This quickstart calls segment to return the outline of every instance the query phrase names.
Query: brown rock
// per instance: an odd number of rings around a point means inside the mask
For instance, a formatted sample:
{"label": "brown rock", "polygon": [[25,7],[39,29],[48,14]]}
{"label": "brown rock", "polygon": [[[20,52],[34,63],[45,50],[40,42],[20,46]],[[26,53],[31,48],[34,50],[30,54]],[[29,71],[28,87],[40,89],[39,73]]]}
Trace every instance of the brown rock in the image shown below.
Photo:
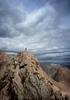
{"label": "brown rock", "polygon": [[[0,100],[67,100],[68,98],[66,97],[64,98],[65,95],[63,95],[59,88],[55,85],[55,81],[48,76],[42,69],[40,65],[38,62],[37,58],[32,55],[32,54],[28,53],[27,51],[23,52],[17,55],[14,60],[10,60],[10,59],[8,59],[8,56],[6,54],[5,55],[1,55],[3,59],[2,61],[5,63],[1,65],[1,67],[2,68],[0,72],[1,73],[1,76],[0,76]],[[7,57],[7,59],[4,58]],[[67,98],[67,99],[65,99],[65,98]],[[7,67],[7,66],[9,66]],[[14,66],[16,66],[14,67]],[[3,71],[1,72],[1,71]],[[4,61],[3,61],[4,60]],[[10,62],[10,63],[9,62]]]}

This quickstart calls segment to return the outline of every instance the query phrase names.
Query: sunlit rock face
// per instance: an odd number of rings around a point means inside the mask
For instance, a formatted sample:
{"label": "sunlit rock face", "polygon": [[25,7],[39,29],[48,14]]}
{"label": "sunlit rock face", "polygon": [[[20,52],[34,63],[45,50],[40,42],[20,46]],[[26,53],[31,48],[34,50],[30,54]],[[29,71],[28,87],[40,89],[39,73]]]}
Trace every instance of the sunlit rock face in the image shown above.
{"label": "sunlit rock face", "polygon": [[[19,53],[16,57],[12,59],[13,58],[9,58],[9,56],[5,54],[3,54],[3,59],[8,60],[5,62],[9,62],[7,64],[3,62],[4,64],[5,65],[0,65],[1,68],[2,66],[2,71],[1,69],[0,72],[1,73],[1,70],[3,74],[1,74],[0,80],[0,100],[68,100],[68,99],[67,95],[62,93],[62,92],[57,86],[56,82],[45,73],[42,69],[39,63],[38,62],[37,58],[30,53],[26,51],[23,52]],[[6,57],[8,58],[5,58]]]}
{"label": "sunlit rock face", "polygon": [[[11,58],[3,52],[0,52],[0,100],[10,100],[11,96],[10,90],[12,92],[12,79],[14,78],[14,74],[10,69],[11,65],[12,61],[11,63]],[[13,92],[14,93],[14,90]],[[14,94],[14,95],[15,95],[16,94]],[[13,96],[13,98],[14,98],[14,97]]]}

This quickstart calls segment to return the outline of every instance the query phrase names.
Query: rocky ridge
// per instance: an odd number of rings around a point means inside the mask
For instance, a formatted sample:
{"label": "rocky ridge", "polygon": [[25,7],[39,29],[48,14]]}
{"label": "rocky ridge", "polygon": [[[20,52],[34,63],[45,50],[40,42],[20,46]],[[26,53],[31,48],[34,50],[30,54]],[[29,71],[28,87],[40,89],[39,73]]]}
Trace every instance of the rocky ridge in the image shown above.
{"label": "rocky ridge", "polygon": [[37,58],[30,53],[26,51],[20,53],[14,58],[13,59],[4,53],[0,53],[0,100],[69,100],[68,96],[61,91],[57,86],[56,82],[45,73],[38,62]]}

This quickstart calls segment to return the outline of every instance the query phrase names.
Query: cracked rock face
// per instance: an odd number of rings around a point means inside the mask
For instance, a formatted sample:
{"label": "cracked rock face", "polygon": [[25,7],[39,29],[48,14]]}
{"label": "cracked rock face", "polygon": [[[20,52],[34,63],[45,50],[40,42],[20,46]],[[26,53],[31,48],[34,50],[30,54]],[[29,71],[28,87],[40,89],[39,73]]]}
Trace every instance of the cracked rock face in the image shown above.
{"label": "cracked rock face", "polygon": [[[0,69],[1,67],[0,74],[1,72],[0,81],[0,100],[69,100],[67,96],[62,94],[62,93],[58,87],[54,84],[54,80],[49,77],[42,69],[39,64],[37,58],[36,58],[31,54],[27,52],[23,52],[19,54],[13,59],[13,60],[9,58],[6,54],[2,54],[3,58],[4,59],[0,58],[0,60],[1,60],[3,64],[0,64]],[[8,60],[6,62],[2,61],[4,60]]]}

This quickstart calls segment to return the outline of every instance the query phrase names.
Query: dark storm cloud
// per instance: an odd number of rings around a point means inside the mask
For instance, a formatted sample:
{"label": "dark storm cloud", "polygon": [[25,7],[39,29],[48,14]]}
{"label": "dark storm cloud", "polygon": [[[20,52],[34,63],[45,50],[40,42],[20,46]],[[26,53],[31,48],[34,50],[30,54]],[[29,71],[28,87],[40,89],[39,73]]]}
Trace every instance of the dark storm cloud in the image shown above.
{"label": "dark storm cloud", "polygon": [[54,6],[57,11],[59,11],[60,14],[64,14],[62,13],[67,14],[68,13],[69,15],[70,11],[70,0],[50,0],[50,3]]}
{"label": "dark storm cloud", "polygon": [[[23,4],[23,6],[25,6],[28,11],[30,12],[36,9],[38,9],[40,8],[46,4],[48,0],[21,0],[21,1],[20,0],[17,0],[18,2],[21,2],[21,4]],[[22,1],[22,2],[21,1]]]}
{"label": "dark storm cloud", "polygon": [[[19,35],[19,32],[17,32],[16,25],[17,23],[21,22],[21,15],[23,12],[24,17],[23,15],[23,19],[24,21],[25,12],[24,11],[22,12],[21,13],[18,7],[14,7],[14,5],[12,8],[11,3],[10,5],[8,0],[2,1],[4,0],[0,0],[0,37],[5,37],[3,38],[7,37],[11,37],[9,38]],[[19,17],[19,15],[20,15],[20,16]]]}
{"label": "dark storm cloud", "polygon": [[[70,6],[70,0],[34,0],[14,0],[0,0],[0,48],[4,48],[12,50],[12,49],[17,50],[22,50],[26,47],[31,51],[37,54],[41,57],[43,57],[47,55],[47,50],[57,49],[61,48],[68,48],[70,44],[69,45],[70,41]],[[52,56],[52,54],[51,54],[48,56]],[[63,50],[65,49],[61,49]],[[60,55],[59,53],[58,55]]]}

